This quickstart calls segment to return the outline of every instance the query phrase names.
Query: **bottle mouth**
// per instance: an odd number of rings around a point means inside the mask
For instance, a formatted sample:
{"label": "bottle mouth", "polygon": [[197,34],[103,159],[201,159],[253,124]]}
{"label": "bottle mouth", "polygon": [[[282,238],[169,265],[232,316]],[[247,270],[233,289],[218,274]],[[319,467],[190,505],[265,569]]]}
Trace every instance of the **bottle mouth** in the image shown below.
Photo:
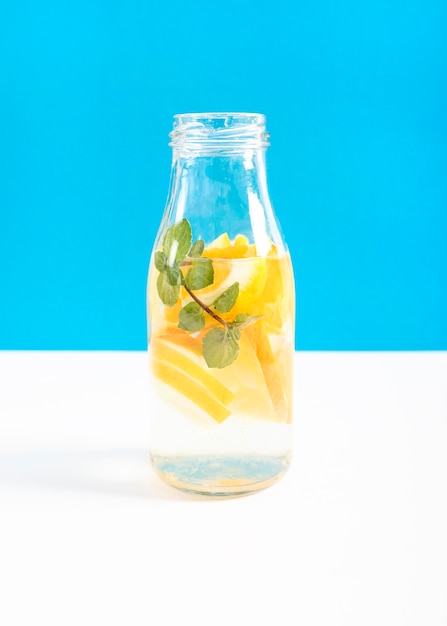
{"label": "bottle mouth", "polygon": [[269,135],[266,131],[265,124],[265,115],[257,113],[225,112],[215,112],[213,113],[190,113],[174,115],[173,131],[169,134],[171,141],[169,145],[174,148],[205,149],[235,148],[254,149],[265,148],[269,146]]}

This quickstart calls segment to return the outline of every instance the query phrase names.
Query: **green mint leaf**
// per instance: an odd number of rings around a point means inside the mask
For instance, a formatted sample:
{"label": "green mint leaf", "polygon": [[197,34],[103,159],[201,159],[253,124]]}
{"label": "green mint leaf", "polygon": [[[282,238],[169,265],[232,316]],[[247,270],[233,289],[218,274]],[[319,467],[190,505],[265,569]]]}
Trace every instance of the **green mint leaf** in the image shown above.
{"label": "green mint leaf", "polygon": [[228,312],[232,309],[236,301],[239,294],[239,282],[236,282],[228,288],[214,301],[213,305],[216,309],[218,311],[223,313]]}
{"label": "green mint leaf", "polygon": [[241,335],[239,328],[230,326],[229,324],[228,331],[235,340],[239,340]]}
{"label": "green mint leaf", "polygon": [[175,262],[180,263],[186,256],[191,246],[192,234],[190,223],[185,217],[181,221],[174,224],[168,228],[165,234],[162,247],[167,259],[169,265],[171,265]]}
{"label": "green mint leaf", "polygon": [[211,259],[205,258],[194,258],[192,264],[185,277],[185,282],[187,287],[192,290],[200,290],[212,284],[214,280],[214,271]]}
{"label": "green mint leaf", "polygon": [[165,271],[166,279],[169,284],[173,286],[182,285],[182,274],[178,265],[175,263],[171,266],[166,266]]}
{"label": "green mint leaf", "polygon": [[226,329],[216,328],[212,328],[205,336],[203,342],[203,355],[209,368],[223,368],[234,362],[238,355],[239,350],[239,346],[233,334]]}
{"label": "green mint leaf", "polygon": [[155,254],[154,260],[156,269],[160,271],[161,272],[165,270],[167,263],[167,259],[165,253],[162,251],[157,251]]}
{"label": "green mint leaf", "polygon": [[205,320],[202,308],[195,302],[191,302],[181,309],[179,316],[179,322],[178,327],[188,331],[194,332],[199,330],[205,326]]}
{"label": "green mint leaf", "polygon": [[202,239],[198,239],[192,246],[189,252],[189,256],[192,257],[199,257],[202,255],[205,245],[204,241]]}
{"label": "green mint leaf", "polygon": [[176,303],[179,296],[180,289],[179,285],[171,285],[168,280],[165,272],[161,272],[158,277],[157,282],[157,288],[159,296],[164,305],[170,306],[174,306]]}
{"label": "green mint leaf", "polygon": [[241,313],[243,314],[238,314],[233,321],[234,324],[242,324],[246,322],[250,317],[250,315],[245,313]]}
{"label": "green mint leaf", "polygon": [[263,316],[258,316],[246,314],[247,313],[243,313],[237,315],[233,321],[229,324],[230,328],[235,329],[242,329],[254,323]]}

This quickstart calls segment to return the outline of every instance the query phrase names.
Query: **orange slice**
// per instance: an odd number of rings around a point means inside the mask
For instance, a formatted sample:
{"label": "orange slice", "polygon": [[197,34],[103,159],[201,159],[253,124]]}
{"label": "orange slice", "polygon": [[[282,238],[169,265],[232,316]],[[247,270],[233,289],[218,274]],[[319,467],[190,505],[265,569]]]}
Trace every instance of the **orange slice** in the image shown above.
{"label": "orange slice", "polygon": [[155,338],[152,342],[152,352],[153,358],[177,368],[200,384],[221,403],[225,405],[229,404],[235,397],[233,393],[208,371],[203,368],[197,361],[197,356],[193,353],[185,353],[181,346]]}
{"label": "orange slice", "polygon": [[223,233],[206,247],[203,253],[203,257],[227,259],[234,258],[246,258],[256,256],[256,248],[255,244],[249,244],[248,238],[244,235],[238,234],[232,243],[227,233]]}
{"label": "orange slice", "polygon": [[217,248],[208,248],[203,251],[203,256],[209,258],[219,258],[224,259],[237,258],[241,258],[245,257],[247,253],[249,248],[248,244],[246,245],[242,245],[226,247]]}
{"label": "orange slice", "polygon": [[231,310],[232,317],[242,312],[254,315],[262,314],[262,301],[260,297],[266,285],[267,277],[267,268],[266,259],[259,257],[254,257],[245,261],[235,262],[234,267],[230,277],[233,277],[233,282],[239,281],[239,294],[234,307]]}
{"label": "orange slice", "polygon": [[[259,257],[252,259],[244,259],[240,260],[232,259],[215,259],[213,262],[214,276],[214,280],[213,284],[201,290],[197,290],[197,294],[205,304],[210,305],[227,289],[237,281],[239,284],[239,295],[237,299],[236,304],[231,311],[233,316],[239,313],[252,313],[250,307],[254,306],[255,301],[264,288],[267,274],[265,259]],[[186,292],[182,294],[183,296],[183,306],[192,301],[192,299]]]}
{"label": "orange slice", "polygon": [[284,392],[283,384],[267,334],[262,319],[255,324],[245,329],[255,348],[256,352],[273,405],[278,415],[283,416],[287,413],[287,404]]}
{"label": "orange slice", "polygon": [[230,247],[231,245],[231,241],[229,237],[227,232],[225,232],[220,235],[207,246],[207,249],[214,248],[223,248]]}
{"label": "orange slice", "polygon": [[167,322],[178,324],[179,314],[182,307],[182,300],[179,298],[174,306],[170,307],[168,306],[164,306],[164,315]]}
{"label": "orange slice", "polygon": [[255,244],[250,244],[249,246],[248,244],[247,250],[244,256],[247,258],[256,257],[257,255],[257,249]]}
{"label": "orange slice", "polygon": [[157,359],[153,359],[152,363],[154,375],[160,380],[169,385],[194,403],[204,411],[218,423],[222,422],[231,415],[231,411],[217,400],[202,386],[180,370],[173,366]]}
{"label": "orange slice", "polygon": [[184,330],[177,327],[169,329],[167,333],[158,335],[155,339],[160,341],[172,343],[178,350],[182,348],[189,351],[192,354],[202,356],[202,346],[204,330],[193,333],[189,333]]}
{"label": "orange slice", "polygon": [[282,259],[273,256],[266,258],[267,277],[263,291],[259,298],[259,303],[262,307],[263,320],[267,325],[269,331],[276,332],[280,332],[283,325],[283,320],[286,316],[284,310],[285,292],[284,294],[283,268]]}
{"label": "orange slice", "polygon": [[180,329],[173,329],[169,334],[153,337],[150,345],[154,374],[158,379],[190,400],[219,423],[231,415],[231,411],[227,407],[235,398],[234,393],[209,371],[205,364],[202,353],[203,332],[189,334]]}
{"label": "orange slice", "polygon": [[248,246],[249,242],[248,238],[246,236],[239,234],[238,234],[234,240],[233,245],[234,247],[241,246]]}
{"label": "orange slice", "polygon": [[267,420],[275,420],[275,414],[260,364],[253,345],[243,329],[239,342],[239,353],[236,360],[229,366],[221,369],[219,375],[221,382],[235,391],[236,396],[231,406],[234,413],[240,413],[251,418]]}

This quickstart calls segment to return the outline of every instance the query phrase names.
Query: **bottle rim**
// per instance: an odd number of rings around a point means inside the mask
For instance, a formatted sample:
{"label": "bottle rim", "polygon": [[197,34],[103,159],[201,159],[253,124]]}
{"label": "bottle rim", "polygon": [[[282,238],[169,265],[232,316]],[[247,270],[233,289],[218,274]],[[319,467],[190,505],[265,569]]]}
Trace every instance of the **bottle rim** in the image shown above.
{"label": "bottle rim", "polygon": [[269,135],[266,131],[265,124],[266,119],[264,114],[258,113],[234,112],[207,112],[205,113],[185,113],[173,115],[173,129],[169,135],[171,140],[169,145],[174,148],[179,148],[183,147],[192,149],[221,148],[233,148],[254,149],[265,148],[269,146]]}

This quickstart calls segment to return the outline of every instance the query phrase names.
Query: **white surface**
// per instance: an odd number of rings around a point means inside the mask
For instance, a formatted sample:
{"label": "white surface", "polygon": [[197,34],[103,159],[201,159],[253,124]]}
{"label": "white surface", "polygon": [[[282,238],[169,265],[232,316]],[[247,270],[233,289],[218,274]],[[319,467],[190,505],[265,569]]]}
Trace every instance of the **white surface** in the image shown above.
{"label": "white surface", "polygon": [[273,488],[247,498],[217,501],[188,496],[167,487],[153,475],[148,463],[146,360],[144,353],[0,353],[0,625],[10,626],[34,624],[57,625],[221,625],[296,624],[302,626],[447,626],[447,353],[301,353],[297,354],[295,459],[289,474]]}

